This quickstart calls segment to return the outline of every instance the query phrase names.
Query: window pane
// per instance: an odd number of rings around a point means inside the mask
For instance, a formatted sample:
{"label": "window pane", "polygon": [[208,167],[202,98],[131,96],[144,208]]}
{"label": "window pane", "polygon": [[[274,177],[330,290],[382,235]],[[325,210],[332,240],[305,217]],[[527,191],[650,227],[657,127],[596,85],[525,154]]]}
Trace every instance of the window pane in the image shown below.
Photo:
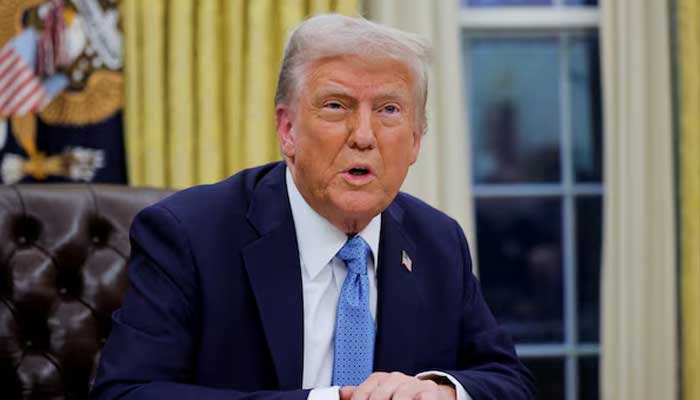
{"label": "window pane", "polygon": [[479,266],[479,272],[485,298],[497,318],[517,343],[536,342],[563,342],[563,329],[561,235],[561,200],[557,198],[528,198],[524,199],[477,199],[476,204]]}
{"label": "window pane", "polygon": [[559,50],[557,37],[531,38],[500,37],[480,38],[466,36],[465,41],[467,48],[465,65],[469,66],[468,88],[470,109],[469,113],[472,136],[474,181],[478,183],[501,182],[555,182],[560,180],[559,141],[560,106],[559,95]]}
{"label": "window pane", "polygon": [[568,5],[576,5],[593,6],[597,6],[598,4],[598,0],[566,0],[565,4]]}
{"label": "window pane", "polygon": [[599,311],[601,251],[602,211],[602,201],[600,196],[587,196],[576,199],[577,241],[577,284],[578,296],[579,330],[578,334],[580,342],[599,342]]}
{"label": "window pane", "polygon": [[571,113],[575,170],[576,180],[584,182],[601,182],[602,170],[602,127],[600,81],[598,35],[592,32],[591,34],[572,38],[569,45],[570,65],[569,69]]}
{"label": "window pane", "polygon": [[[565,398],[564,382],[565,378],[564,372],[565,370],[565,363],[564,359],[558,358],[540,358],[538,359],[524,359],[523,361],[527,368],[532,372],[535,377],[538,394],[538,400],[560,400]],[[582,399],[586,399],[584,396]]]}
{"label": "window pane", "polygon": [[462,0],[462,5],[473,6],[521,6],[544,5],[551,5],[553,0]]}
{"label": "window pane", "polygon": [[587,356],[579,359],[579,399],[591,400],[595,400],[599,399],[599,382],[598,357],[594,356]]}

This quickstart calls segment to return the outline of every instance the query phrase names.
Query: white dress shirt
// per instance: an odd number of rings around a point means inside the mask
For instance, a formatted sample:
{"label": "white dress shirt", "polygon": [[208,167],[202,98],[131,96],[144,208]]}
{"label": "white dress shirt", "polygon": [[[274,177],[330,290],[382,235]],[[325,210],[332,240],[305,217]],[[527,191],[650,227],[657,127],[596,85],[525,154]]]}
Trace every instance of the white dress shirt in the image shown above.
{"label": "white dress shirt", "polygon": [[[343,262],[335,256],[348,239],[346,234],[338,229],[327,220],[310,207],[298,190],[288,169],[286,173],[287,190],[294,222],[300,258],[303,293],[304,328],[303,337],[303,388],[312,389],[308,400],[337,400],[339,396],[338,387],[331,387],[333,366],[334,348],[333,341],[337,306],[340,292],[348,270]],[[381,223],[381,214],[372,219],[368,225],[358,234],[366,241],[372,252],[367,261],[367,269],[370,291],[370,311],[376,323],[377,288],[376,281],[377,260]],[[457,392],[457,400],[472,400],[459,382],[449,375],[438,371],[429,371],[417,375],[421,379],[428,379],[432,376],[442,376],[447,378],[455,385]]]}

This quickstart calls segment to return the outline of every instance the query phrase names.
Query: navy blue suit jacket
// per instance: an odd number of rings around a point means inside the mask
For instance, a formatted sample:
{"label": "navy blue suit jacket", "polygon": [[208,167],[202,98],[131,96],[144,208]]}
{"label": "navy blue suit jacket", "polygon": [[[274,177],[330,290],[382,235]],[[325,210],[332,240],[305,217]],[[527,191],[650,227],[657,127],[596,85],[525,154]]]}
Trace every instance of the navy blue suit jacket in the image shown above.
{"label": "navy blue suit jacket", "polygon": [[[142,211],[135,219],[131,229],[132,252],[128,270],[130,286],[120,310],[114,313],[111,334],[103,350],[91,397],[97,399],[216,399],[305,400],[309,390],[302,390],[303,334],[303,303],[300,263],[294,225],[286,189],[284,163],[275,163],[241,172],[220,183],[184,190]],[[377,331],[374,366],[376,371],[398,371],[408,374],[441,369],[458,379],[474,399],[530,399],[535,395],[531,376],[517,359],[510,339],[496,324],[481,295],[477,281],[472,274],[470,256],[464,234],[455,221],[410,195],[400,194],[383,213],[379,247]],[[402,250],[412,258],[412,273],[402,266]]]}

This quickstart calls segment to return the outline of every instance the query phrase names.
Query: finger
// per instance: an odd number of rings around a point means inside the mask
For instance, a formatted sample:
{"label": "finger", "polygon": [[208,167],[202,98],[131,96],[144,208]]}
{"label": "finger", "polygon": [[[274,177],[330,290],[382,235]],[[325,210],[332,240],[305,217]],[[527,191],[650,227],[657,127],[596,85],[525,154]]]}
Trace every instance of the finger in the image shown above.
{"label": "finger", "polygon": [[357,387],[352,396],[350,400],[369,400],[369,396],[371,392],[375,389],[382,380],[386,378],[390,374],[383,372],[375,372],[368,377],[364,382]]}
{"label": "finger", "polygon": [[[439,396],[439,388],[436,382],[429,380],[416,380],[398,387],[392,397],[392,400],[416,400],[422,392],[435,392],[435,400],[437,400]],[[429,393],[421,396],[430,397]]]}
{"label": "finger", "polygon": [[340,387],[339,394],[340,400],[350,400],[357,388],[356,386],[346,386],[341,388]]}
{"label": "finger", "polygon": [[417,393],[414,397],[414,400],[441,400],[442,398],[443,393],[439,390],[434,390],[430,389],[432,390],[428,390]]}
{"label": "finger", "polygon": [[452,385],[439,384],[440,399],[449,400],[456,400],[457,398],[456,388]]}
{"label": "finger", "polygon": [[412,380],[416,380],[416,378],[397,372],[392,372],[380,382],[376,388],[370,393],[369,400],[390,400],[398,387]]}

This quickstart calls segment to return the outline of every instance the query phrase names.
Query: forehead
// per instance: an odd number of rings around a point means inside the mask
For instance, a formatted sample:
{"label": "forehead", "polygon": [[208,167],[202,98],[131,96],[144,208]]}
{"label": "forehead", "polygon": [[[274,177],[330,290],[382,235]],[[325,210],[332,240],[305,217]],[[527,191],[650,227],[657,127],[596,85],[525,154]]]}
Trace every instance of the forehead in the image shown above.
{"label": "forehead", "polygon": [[401,96],[412,97],[414,93],[413,88],[415,82],[412,72],[405,64],[398,61],[389,59],[371,60],[364,60],[360,58],[346,57],[338,57],[319,61],[310,65],[304,81],[303,91],[311,95],[338,94],[361,97],[368,96]]}

